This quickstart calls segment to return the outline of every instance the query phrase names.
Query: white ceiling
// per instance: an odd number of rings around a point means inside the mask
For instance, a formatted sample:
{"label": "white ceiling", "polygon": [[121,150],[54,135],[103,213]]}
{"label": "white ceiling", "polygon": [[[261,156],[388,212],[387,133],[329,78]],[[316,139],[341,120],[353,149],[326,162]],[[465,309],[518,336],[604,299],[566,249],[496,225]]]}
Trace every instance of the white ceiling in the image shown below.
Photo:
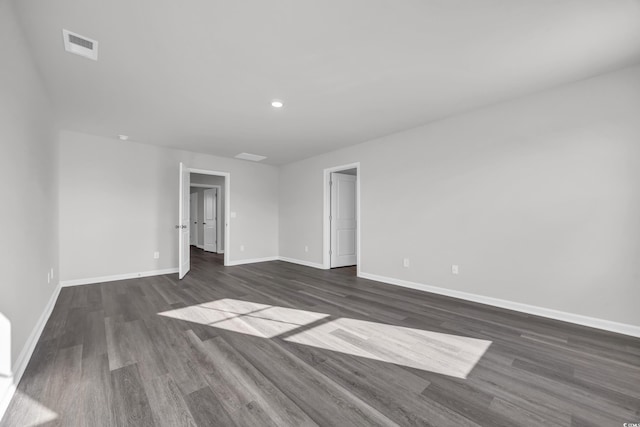
{"label": "white ceiling", "polygon": [[[640,61],[640,0],[225,0],[15,0],[20,19],[64,128],[116,138],[118,134],[130,134],[130,140],[231,157],[243,151],[267,156],[265,163],[282,164],[409,128],[456,113],[613,70]],[[63,51],[62,28],[99,41],[98,63]],[[270,107],[272,98],[284,99],[285,107],[279,110]]]}

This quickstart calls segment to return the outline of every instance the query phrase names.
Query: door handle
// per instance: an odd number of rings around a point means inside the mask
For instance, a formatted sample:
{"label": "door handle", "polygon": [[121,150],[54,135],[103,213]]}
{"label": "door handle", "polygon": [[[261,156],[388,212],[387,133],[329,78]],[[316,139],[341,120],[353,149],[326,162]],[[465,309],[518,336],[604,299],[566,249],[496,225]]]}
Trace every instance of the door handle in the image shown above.
{"label": "door handle", "polygon": [[203,222],[203,225],[206,225],[206,222]]}

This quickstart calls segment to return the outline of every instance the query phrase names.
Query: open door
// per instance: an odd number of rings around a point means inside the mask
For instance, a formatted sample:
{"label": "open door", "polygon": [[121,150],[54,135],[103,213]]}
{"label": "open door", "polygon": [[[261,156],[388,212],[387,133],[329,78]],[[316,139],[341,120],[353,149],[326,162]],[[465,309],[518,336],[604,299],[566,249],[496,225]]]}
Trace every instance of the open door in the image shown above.
{"label": "open door", "polygon": [[194,246],[198,246],[198,232],[197,234],[198,229],[197,225],[198,221],[198,193],[191,193],[190,196],[190,245]]}
{"label": "open door", "polygon": [[331,212],[330,221],[331,268],[356,265],[357,259],[357,177],[347,174],[331,172],[330,191]]}
{"label": "open door", "polygon": [[179,279],[183,279],[190,269],[190,209],[190,171],[184,167],[183,163],[180,163],[180,175],[179,225],[177,226],[179,237]]}
{"label": "open door", "polygon": [[217,188],[213,188],[204,190],[204,220],[203,224],[204,228],[204,250],[210,252],[217,252]]}

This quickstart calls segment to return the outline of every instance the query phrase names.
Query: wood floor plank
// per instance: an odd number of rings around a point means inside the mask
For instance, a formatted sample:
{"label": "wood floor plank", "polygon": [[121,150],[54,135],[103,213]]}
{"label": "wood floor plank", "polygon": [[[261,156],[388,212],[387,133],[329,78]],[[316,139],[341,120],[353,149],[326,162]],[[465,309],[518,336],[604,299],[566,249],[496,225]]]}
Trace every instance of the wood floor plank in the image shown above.
{"label": "wood floor plank", "polygon": [[164,374],[144,383],[145,390],[147,395],[153,417],[156,425],[161,425],[169,427],[177,427],[184,426],[189,427],[196,426],[197,424],[185,400],[185,396],[182,390],[169,374]]}
{"label": "wood floor plank", "polygon": [[83,358],[97,357],[107,354],[107,344],[105,326],[104,310],[90,311],[84,319],[85,324],[82,332]]}
{"label": "wood floor plank", "polygon": [[259,370],[273,381],[275,385],[308,414],[318,425],[328,425],[355,426],[364,424],[372,426],[385,425],[396,425],[390,419],[358,398],[341,386],[278,345],[270,341],[257,338],[247,339],[231,334],[225,335],[232,345]]}
{"label": "wood floor plank", "polygon": [[204,376],[204,372],[199,365],[199,361],[192,357],[190,346],[187,335],[188,331],[182,330],[181,325],[176,324],[168,319],[162,319],[161,321],[149,322],[148,330],[152,337],[156,348],[162,349],[162,351],[158,351],[157,355],[161,360],[163,366],[167,367],[172,379],[182,391],[185,395],[201,389],[207,386]]}
{"label": "wood floor plank", "polygon": [[78,345],[72,347],[60,348],[57,353],[52,365],[52,374],[44,386],[44,396],[43,403],[51,408],[58,414],[62,425],[77,425],[78,415],[80,409],[76,403],[77,397],[81,395],[82,391],[82,346]]}
{"label": "wood floor plank", "polygon": [[86,355],[83,351],[82,368],[82,388],[79,394],[75,397],[79,399],[78,405],[80,409],[78,416],[79,424],[86,426],[106,427],[115,425],[115,421],[112,410],[113,404],[113,396],[111,378],[111,373],[108,360],[106,353],[98,354],[90,354]]}
{"label": "wood floor plank", "polygon": [[226,361],[225,367],[217,370],[219,378],[228,383],[235,385],[236,390],[247,402],[246,404],[263,408],[264,417],[268,419],[276,425],[314,426],[316,425],[306,413],[302,410],[226,341],[221,336],[202,343],[205,349],[217,366],[222,359]]}
{"label": "wood floor plank", "polygon": [[220,402],[218,397],[208,386],[202,389],[189,394],[184,397],[197,426],[204,427],[212,425],[228,426],[232,427],[236,425],[229,415],[225,410]]}
{"label": "wood floor plank", "polygon": [[150,404],[139,373],[137,365],[133,364],[122,367],[111,371],[112,406],[111,407],[114,424],[120,426],[133,426],[145,427],[154,425],[153,417]]}

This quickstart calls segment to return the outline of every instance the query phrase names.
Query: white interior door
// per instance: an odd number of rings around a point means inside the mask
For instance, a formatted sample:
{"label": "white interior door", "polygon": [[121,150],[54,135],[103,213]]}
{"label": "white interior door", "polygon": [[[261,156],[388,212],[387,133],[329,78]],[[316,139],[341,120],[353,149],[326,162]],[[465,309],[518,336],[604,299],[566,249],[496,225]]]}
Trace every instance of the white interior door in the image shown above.
{"label": "white interior door", "polygon": [[190,269],[190,235],[189,231],[190,213],[190,173],[188,169],[184,167],[183,163],[180,163],[179,218],[179,223],[176,227],[179,235],[179,279],[181,279],[187,274]]}
{"label": "white interior door", "polygon": [[191,193],[190,196],[190,245],[198,245],[197,237],[198,237],[197,233],[198,213],[198,193]]}
{"label": "white interior door", "polygon": [[204,227],[204,251],[217,252],[217,188],[213,188],[204,190],[204,217],[203,221]]}
{"label": "white interior door", "polygon": [[331,199],[331,214],[330,218],[331,236],[331,267],[351,266],[357,264],[357,204],[356,195],[357,187],[356,176],[339,173],[331,173],[331,181],[330,185]]}

